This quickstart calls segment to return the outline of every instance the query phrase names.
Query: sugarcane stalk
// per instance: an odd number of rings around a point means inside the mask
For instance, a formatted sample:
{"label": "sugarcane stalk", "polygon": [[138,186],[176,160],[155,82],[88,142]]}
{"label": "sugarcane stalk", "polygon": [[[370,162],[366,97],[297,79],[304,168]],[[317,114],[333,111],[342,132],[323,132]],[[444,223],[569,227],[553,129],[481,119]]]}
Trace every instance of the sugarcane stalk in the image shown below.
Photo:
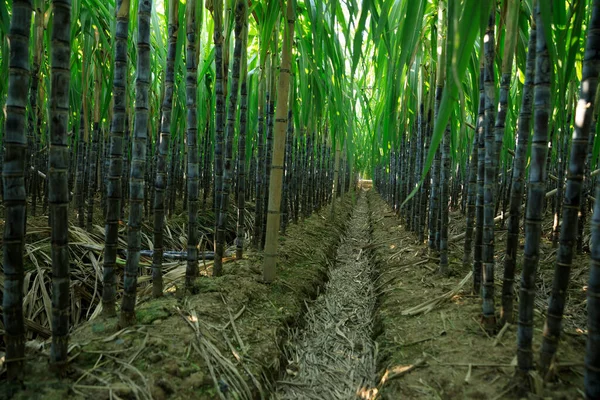
{"label": "sugarcane stalk", "polygon": [[[557,350],[562,329],[562,320],[566,303],[566,292],[568,287],[578,229],[579,220],[578,215],[582,199],[583,181],[586,159],[588,152],[588,138],[590,133],[600,69],[600,1],[594,0],[592,8],[592,14],[587,33],[587,39],[582,68],[582,78],[580,86],[579,99],[576,110],[567,177],[567,182],[563,204],[562,220],[552,288],[547,311],[540,354],[540,368],[543,375],[548,377],[551,365],[553,361]],[[587,338],[592,337],[598,333],[596,329],[596,321],[592,321]],[[588,301],[597,293],[594,288],[588,287]],[[586,364],[586,373],[594,375],[590,364]],[[592,308],[596,301],[592,298]],[[588,315],[593,317],[593,312]]]}

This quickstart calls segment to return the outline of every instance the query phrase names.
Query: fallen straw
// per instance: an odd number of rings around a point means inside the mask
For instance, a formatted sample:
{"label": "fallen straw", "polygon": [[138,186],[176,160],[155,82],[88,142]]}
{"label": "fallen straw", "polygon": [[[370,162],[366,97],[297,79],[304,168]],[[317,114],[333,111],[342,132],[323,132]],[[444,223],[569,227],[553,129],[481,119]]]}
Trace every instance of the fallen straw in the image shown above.
{"label": "fallen straw", "polygon": [[426,313],[432,310],[444,301],[448,300],[455,296],[469,280],[472,275],[472,271],[467,274],[459,284],[453,289],[435,298],[429,300],[411,308],[405,310],[400,314],[409,316],[416,315],[422,313]]}

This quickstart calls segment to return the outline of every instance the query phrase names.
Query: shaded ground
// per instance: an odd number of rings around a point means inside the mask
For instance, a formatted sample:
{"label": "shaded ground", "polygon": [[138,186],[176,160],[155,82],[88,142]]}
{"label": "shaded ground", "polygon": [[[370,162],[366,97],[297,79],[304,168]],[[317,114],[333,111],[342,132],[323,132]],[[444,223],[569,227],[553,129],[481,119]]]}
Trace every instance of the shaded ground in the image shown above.
{"label": "shaded ground", "polygon": [[[453,274],[449,278],[437,275],[437,260],[430,258],[425,245],[419,243],[413,234],[405,231],[391,210],[373,190],[369,194],[372,205],[373,243],[377,271],[376,288],[379,295],[377,313],[379,356],[378,361],[380,394],[382,399],[484,399],[519,398],[513,391],[513,376],[516,360],[516,326],[511,326],[498,336],[489,337],[479,323],[481,306],[479,297],[471,294],[472,281],[468,276],[471,269],[462,265],[462,240],[452,244],[449,252]],[[529,394],[530,398],[574,399],[583,398],[583,358],[585,350],[585,338],[579,321],[585,321],[582,313],[580,271],[584,267],[580,265],[574,269],[576,276],[569,291],[570,297],[558,357],[559,369],[556,381],[537,388],[537,394]],[[534,352],[537,357],[541,340],[548,286],[551,282],[553,253],[549,243],[544,243],[535,316]],[[497,242],[497,265],[502,266],[505,236],[500,230]],[[464,231],[464,221],[456,215],[452,221],[450,237]],[[497,276],[496,305],[500,304],[500,294],[502,270],[498,267]]]}
{"label": "shaded ground", "polygon": [[[101,312],[101,285],[103,277],[103,253],[105,238],[104,218],[99,207],[94,214],[93,225],[89,231],[76,225],[77,217],[77,210],[70,209],[69,221],[74,222],[69,227],[69,246],[71,289],[70,324],[75,328]],[[24,314],[27,330],[26,339],[44,340],[50,337],[51,303],[52,278],[51,273],[51,241],[47,215],[39,215],[35,217],[28,216],[25,240],[24,275]],[[164,249],[185,252],[187,247],[187,215],[178,207],[178,213],[171,216],[165,228],[164,241]],[[127,237],[126,221],[121,221],[119,228],[119,235],[116,276],[117,301],[120,302],[122,293],[123,269],[126,262]],[[214,219],[210,210],[204,210],[199,215],[200,251],[213,248],[211,240]],[[152,259],[148,256],[141,256],[138,283],[142,302],[151,292],[150,281]],[[177,261],[171,258],[165,257],[163,266],[166,289],[185,274],[185,262]],[[153,250],[153,226],[147,220],[142,224],[141,243],[143,251]],[[0,351],[4,349],[2,312],[0,308]],[[4,276],[0,258],[0,299],[3,294]],[[212,269],[212,261],[203,260],[200,267],[205,271]],[[0,231],[4,228],[4,219],[0,217]],[[2,249],[0,236],[0,255]],[[4,211],[0,205],[0,214]],[[252,213],[247,213],[249,220]]]}
{"label": "shaded ground", "polygon": [[70,346],[71,366],[68,376],[59,381],[47,371],[49,342],[32,341],[28,343],[26,379],[26,389],[16,398],[27,399],[36,398],[51,399],[78,398],[111,399],[125,398],[151,399],[267,398],[271,383],[280,373],[281,343],[287,336],[289,327],[296,324],[303,312],[305,301],[315,297],[326,278],[326,273],[349,215],[352,204],[351,195],[336,206],[336,214],[332,221],[329,207],[298,225],[289,225],[287,237],[282,238],[277,282],[267,286],[257,281],[261,274],[261,256],[250,252],[244,260],[226,263],[223,277],[217,278],[202,277],[198,281],[200,295],[179,298],[176,285],[163,299],[147,301],[139,306],[137,313],[139,324],[132,328],[117,331],[115,319],[96,319],[82,325],[73,333]]}
{"label": "shaded ground", "polygon": [[[169,267],[167,296],[158,300],[148,299],[145,289],[150,286],[142,281],[137,327],[117,331],[116,320],[96,318],[81,325],[73,334],[70,347],[71,367],[66,378],[59,380],[48,372],[48,341],[28,341],[26,387],[17,399],[261,399],[351,399],[357,395],[364,399],[486,399],[517,398],[512,380],[516,361],[516,326],[510,326],[496,336],[488,336],[479,323],[480,298],[471,294],[470,266],[462,266],[463,240],[451,240],[449,251],[452,273],[448,278],[437,275],[437,259],[400,224],[399,220],[374,190],[361,194],[352,214],[352,195],[336,206],[336,216],[331,220],[328,206],[299,225],[289,225],[287,236],[281,238],[281,259],[276,282],[268,286],[259,282],[262,258],[259,253],[249,252],[242,261],[227,261],[223,278],[202,277],[198,282],[199,295],[181,297],[178,290],[186,263],[173,262]],[[544,386],[535,373],[531,378],[536,386],[528,399],[583,399],[583,360],[586,336],[585,289],[588,267],[588,255],[575,259],[559,352],[556,379]],[[548,295],[551,287],[555,251],[546,237],[542,244],[535,315],[534,352],[538,355]],[[74,248],[92,259],[100,251],[92,244],[102,239],[101,231],[91,236],[75,229]],[[500,293],[506,231],[500,226],[496,232],[496,305],[500,305]],[[45,227],[27,233],[35,239],[28,249],[31,263],[44,263]],[[88,260],[81,269],[81,281],[96,293],[100,267]],[[464,216],[451,212],[450,238],[464,232]],[[46,312],[42,295],[27,307],[38,322]],[[180,238],[176,227],[169,236],[175,246]],[[33,267],[40,274],[47,274],[44,267]],[[544,224],[544,232],[550,232],[550,220]],[[83,309],[75,300],[73,310]],[[0,380],[0,398],[5,394]]]}
{"label": "shaded ground", "polygon": [[370,228],[368,207],[364,192],[361,192],[347,231],[337,251],[336,264],[329,272],[329,280],[323,293],[307,309],[304,327],[295,331],[286,347],[287,362],[285,379],[279,381],[275,399],[352,399],[359,395],[364,398],[369,398],[375,375],[375,347],[372,338],[372,320],[375,303],[372,278],[372,268],[369,255],[363,248],[369,244]]}

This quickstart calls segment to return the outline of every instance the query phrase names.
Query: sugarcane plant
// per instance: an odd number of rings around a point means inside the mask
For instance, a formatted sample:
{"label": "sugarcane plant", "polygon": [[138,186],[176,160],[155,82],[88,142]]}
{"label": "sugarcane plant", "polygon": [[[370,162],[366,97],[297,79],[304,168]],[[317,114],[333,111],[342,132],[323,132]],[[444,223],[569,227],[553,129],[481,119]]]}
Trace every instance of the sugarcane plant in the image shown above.
{"label": "sugarcane plant", "polygon": [[30,74],[29,54],[30,40],[30,28],[32,16],[32,0],[18,0],[13,2],[13,13],[7,38],[10,44],[10,62],[8,72],[8,95],[5,108],[6,114],[4,129],[4,149],[2,172],[2,180],[5,223],[3,237],[3,264],[5,277],[3,303],[6,351],[7,378],[12,391],[18,387],[23,379],[23,370],[25,351],[25,329],[23,316],[24,242],[26,223],[26,196],[24,176],[25,172],[26,126],[24,110],[27,106],[27,86]]}
{"label": "sugarcane plant", "polygon": [[225,244],[225,232],[227,227],[229,208],[229,194],[232,190],[233,174],[233,167],[232,163],[233,153],[233,143],[239,95],[240,75],[243,39],[242,35],[244,20],[246,17],[246,5],[244,1],[237,0],[235,10],[235,44],[232,69],[231,74],[231,85],[229,89],[229,98],[227,114],[227,121],[225,133],[225,147],[223,173],[223,182],[219,204],[219,211],[217,220],[216,243],[214,274],[218,276],[222,274],[222,261],[224,256]]}
{"label": "sugarcane plant", "polygon": [[187,118],[186,131],[187,159],[187,192],[188,232],[186,278],[186,287],[190,288],[198,274],[198,231],[197,227],[198,211],[199,179],[199,164],[197,146],[197,68],[197,55],[196,6],[192,1],[186,4],[186,36],[187,40],[186,53],[186,98]]}
{"label": "sugarcane plant", "polygon": [[[578,216],[582,200],[584,171],[588,152],[588,144],[598,85],[598,75],[600,71],[600,1],[595,0],[592,5],[592,12],[589,24],[587,28],[587,38],[582,65],[582,76],[580,86],[579,99],[575,113],[575,122],[572,137],[566,186],[562,209],[562,220],[551,295],[549,301],[540,354],[540,367],[542,374],[548,377],[557,350],[562,329],[561,325],[566,302],[566,290],[568,285],[575,247],[579,220]],[[590,384],[589,373],[593,368],[587,367],[588,377],[586,388],[589,398],[594,398],[599,394],[597,385]],[[588,343],[597,331],[595,327],[596,321],[593,317],[594,310],[592,305],[592,314],[588,311],[590,320]],[[588,307],[593,304],[594,289],[588,288],[588,301],[592,302]],[[588,359],[595,353],[588,352]],[[592,346],[589,351],[597,350]],[[593,271],[593,267],[590,272],[590,278]]]}
{"label": "sugarcane plant", "polygon": [[70,30],[71,24],[71,0],[54,0],[52,4],[54,14],[50,56],[51,74],[51,85],[49,102],[50,136],[48,177],[49,183],[48,201],[50,206],[52,249],[52,343],[50,355],[51,364],[59,371],[66,367],[68,355],[70,286],[68,236],[68,214],[69,192],[68,188],[69,154],[67,129],[69,114],[69,95],[71,40]]}
{"label": "sugarcane plant", "polygon": [[142,221],[146,159],[146,143],[148,135],[148,122],[149,114],[148,93],[151,75],[150,66],[150,18],[152,7],[152,0],[142,0],[138,2],[137,39],[136,98],[134,131],[131,150],[131,164],[129,198],[129,212],[127,236],[127,262],[124,273],[124,289],[120,317],[120,325],[124,327],[135,323],[136,319],[135,311],[137,280],[140,257],[141,235],[140,231]]}
{"label": "sugarcane plant", "polygon": [[284,151],[288,112],[288,99],[290,88],[291,60],[292,44],[295,20],[294,4],[293,0],[287,0],[286,13],[287,24],[285,25],[281,64],[277,90],[277,102],[275,120],[275,131],[273,147],[273,159],[270,167],[269,198],[267,209],[267,224],[265,246],[265,258],[263,266],[263,280],[270,283],[275,279],[276,271],[278,236],[280,221],[280,211],[282,190]]}
{"label": "sugarcane plant", "polygon": [[106,183],[106,205],[105,246],[103,271],[103,283],[102,302],[104,316],[116,316],[115,304],[116,300],[116,281],[115,272],[117,260],[118,232],[121,213],[122,193],[122,186],[121,182],[123,170],[123,138],[126,127],[127,63],[127,47],[129,24],[130,4],[129,0],[117,0],[115,10],[116,18],[113,89],[113,102],[112,119],[109,140],[107,144],[109,157],[108,177]]}
{"label": "sugarcane plant", "polygon": [[[203,3],[170,0],[153,6],[150,1],[110,0],[95,10],[82,3],[15,0],[0,9],[0,39],[9,45],[0,48],[0,73],[7,78],[0,86],[1,165],[5,223],[3,241],[3,314],[8,378],[12,385],[23,379],[24,342],[38,334],[24,328],[29,319],[52,332],[51,365],[61,372],[66,368],[69,329],[82,320],[74,310],[119,320],[122,327],[134,324],[139,289],[158,298],[180,285],[188,296],[196,293],[198,275],[229,275],[229,248],[234,245],[237,260],[247,252],[262,254],[264,282],[276,281],[280,235],[320,210],[332,219],[339,211],[337,199],[353,188],[358,174],[373,179],[375,188],[398,217],[397,224],[414,234],[415,243],[426,244],[443,281],[463,272],[471,274],[473,292],[483,306],[476,317],[489,335],[506,323],[517,323],[517,376],[526,379],[536,367],[546,380],[553,378],[566,306],[571,269],[576,252],[591,251],[590,282],[587,289],[589,326],[586,365],[586,394],[598,398],[597,314],[598,196],[591,196],[596,183],[599,146],[594,141],[599,108],[597,85],[598,0],[557,2],[507,0],[314,2],[258,2],[210,0]],[[41,216],[51,227],[50,273],[30,272],[51,296],[53,306],[40,311],[23,310],[24,274],[26,216]],[[558,248],[538,365],[534,362],[533,349],[536,285],[542,245],[554,243]],[[93,256],[74,257],[69,235],[87,231],[87,239],[99,235],[105,240],[87,249]],[[70,280],[82,280],[95,276],[101,296],[73,298]],[[497,252],[504,244],[501,307],[496,307]],[[87,266],[102,264],[91,273],[73,274],[71,258]],[[177,280],[168,257],[187,261]],[[456,263],[455,244],[464,237],[462,263]],[[588,218],[593,202],[592,241],[586,244]],[[454,219],[466,218],[465,232],[453,232]],[[506,242],[497,229],[507,224]],[[542,223],[551,215],[551,230]],[[519,228],[525,213],[524,234]]]}
{"label": "sugarcane plant", "polygon": [[513,323],[513,316],[514,282],[519,235],[519,229],[521,217],[521,207],[524,190],[525,168],[530,132],[533,101],[533,92],[535,72],[536,41],[537,33],[535,21],[532,18],[529,34],[525,78],[519,115],[515,156],[514,155],[511,189],[510,206],[508,219],[506,251],[502,289],[502,296],[501,317],[503,322]]}
{"label": "sugarcane plant", "polygon": [[178,13],[179,7],[179,0],[171,0],[169,4],[168,27],[168,45],[164,85],[164,97],[161,107],[160,135],[157,141],[156,170],[153,211],[154,217],[153,225],[154,231],[153,237],[154,241],[154,248],[152,264],[153,296],[158,297],[162,296],[163,292],[162,263],[163,263],[164,239],[165,199],[165,194],[167,179],[167,160],[170,142],[175,73],[175,62],[179,23]]}
{"label": "sugarcane plant", "polygon": [[[521,277],[518,336],[518,371],[526,375],[533,367],[533,355],[532,344],[535,290],[536,272],[539,260],[543,203],[545,199],[546,160],[548,149],[548,123],[550,111],[550,74],[548,69],[551,65],[548,60],[549,53],[545,35],[539,34],[536,41],[536,56],[534,90],[534,110],[533,114],[534,122],[534,132],[532,137],[531,162],[528,183],[528,198],[525,225],[525,247],[523,257],[523,267]],[[535,7],[536,28],[542,33],[544,28],[539,3]]]}

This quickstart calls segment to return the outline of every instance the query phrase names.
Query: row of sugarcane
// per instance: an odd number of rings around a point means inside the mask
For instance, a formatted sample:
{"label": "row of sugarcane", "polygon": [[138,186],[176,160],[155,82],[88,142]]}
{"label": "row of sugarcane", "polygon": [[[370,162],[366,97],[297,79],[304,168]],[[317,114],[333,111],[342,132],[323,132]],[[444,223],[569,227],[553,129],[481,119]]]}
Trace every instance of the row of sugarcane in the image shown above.
{"label": "row of sugarcane", "polygon": [[[119,223],[127,215],[127,258],[124,270],[119,325],[134,325],[143,220],[152,218],[154,231],[151,273],[154,297],[163,295],[162,273],[165,215],[175,210],[176,199],[184,196],[188,228],[185,291],[195,292],[194,282],[198,274],[198,245],[200,232],[208,236],[212,231],[215,247],[213,276],[222,275],[227,242],[235,238],[236,258],[242,258],[247,236],[245,212],[247,200],[254,198],[254,226],[251,233],[253,245],[264,250],[263,281],[275,280],[278,238],[289,223],[310,216],[350,188],[352,172],[350,156],[352,138],[339,128],[345,124],[346,113],[337,111],[344,87],[336,87],[326,92],[323,85],[332,81],[305,72],[314,62],[314,54],[306,54],[326,45],[301,28],[299,45],[306,53],[293,61],[295,4],[289,0],[284,10],[277,4],[252,9],[257,25],[284,26],[283,32],[260,34],[259,62],[260,76],[249,74],[249,12],[246,0],[236,0],[233,8],[224,7],[223,1],[206,2],[213,21],[214,74],[198,74],[200,25],[197,19],[198,9],[196,2],[187,2],[183,19],[179,19],[178,0],[168,1],[168,32],[164,74],[160,97],[155,91],[157,71],[151,70],[156,37],[152,36],[155,12],[151,0],[137,1],[136,51],[130,52],[130,1],[116,0],[111,56],[96,39],[92,135],[91,146],[87,146],[87,98],[84,93],[80,114],[73,113],[72,84],[77,84],[71,73],[74,21],[70,0],[54,0],[47,11],[43,2],[36,2],[34,28],[37,33],[46,13],[50,13],[49,91],[45,134],[42,88],[47,84],[39,70],[44,60],[34,57],[34,69],[30,71],[29,58],[33,8],[32,0],[14,0],[7,39],[10,44],[2,174],[5,225],[3,245],[4,288],[3,307],[8,381],[17,384],[23,379],[25,333],[22,305],[23,300],[24,244],[27,210],[40,200],[48,203],[52,240],[52,330],[51,365],[62,373],[68,360],[70,278],[68,246],[69,208],[72,202],[77,212],[77,223],[92,228],[96,194],[101,193],[100,211],[105,220],[102,295],[103,314],[108,317],[117,315]],[[202,204],[213,203],[215,227],[198,227],[200,185],[203,190]],[[178,74],[179,23],[185,20],[185,75]],[[112,90],[100,86],[106,76],[97,65],[108,60],[113,68]],[[136,60],[134,90],[129,90],[130,59]],[[172,119],[185,117],[186,136],[173,134],[172,128],[180,129],[183,124]],[[177,111],[176,97],[184,94],[186,115]],[[229,37],[234,38],[233,57],[229,63]],[[69,135],[68,129],[81,126],[77,135]],[[236,223],[228,221],[233,210],[237,210]],[[100,98],[100,91],[107,94],[104,103]],[[208,115],[201,124],[197,115]],[[110,105],[110,110],[102,110],[103,103]],[[95,37],[102,36],[94,26]],[[333,101],[324,94],[335,94]],[[83,73],[80,88],[85,87]],[[109,130],[104,126],[110,118]]]}
{"label": "row of sugarcane", "polygon": [[[552,5],[533,0],[529,14],[524,2],[510,0],[498,11],[493,4],[489,13],[482,5],[482,34],[478,51],[473,56],[465,88],[469,89],[471,119],[464,119],[464,110],[456,110],[457,120],[443,122],[438,113],[445,84],[449,86],[452,72],[444,58],[452,51],[452,27],[444,22],[444,14],[452,12],[450,3],[439,2],[438,34],[448,31],[447,46],[440,35],[437,39],[443,50],[437,56],[435,84],[431,72],[424,68],[414,79],[414,117],[406,117],[392,137],[389,154],[376,165],[374,173],[377,188],[392,207],[399,212],[407,229],[415,232],[421,242],[427,240],[429,248],[439,253],[439,273],[448,274],[448,209],[460,205],[466,215],[466,226],[463,263],[473,269],[473,291],[482,297],[482,325],[491,333],[497,329],[494,274],[495,223],[501,219],[496,216],[501,206],[508,225],[500,314],[500,323],[518,323],[517,370],[523,382],[528,382],[529,372],[535,368],[532,346],[535,290],[544,217],[547,207],[555,218],[548,236],[557,247],[554,276],[537,367],[547,380],[553,376],[555,358],[560,339],[568,285],[574,255],[583,250],[584,228],[592,199],[595,203],[591,223],[591,258],[587,296],[588,321],[585,386],[587,398],[600,398],[600,296],[600,186],[596,184],[596,194],[592,198],[594,145],[598,110],[597,93],[600,70],[600,1],[594,0],[588,5],[582,1],[569,10],[572,24],[569,33],[575,36],[586,26],[585,49],[583,53],[579,94],[576,103],[572,83],[579,44],[567,49],[567,61],[555,72],[556,49],[544,15]],[[516,89],[511,84],[519,20],[529,18],[527,51],[516,55],[524,57],[519,62],[525,73],[523,86]],[[505,28],[499,86],[496,80],[496,34],[498,27],[497,14],[501,14]],[[517,316],[513,316],[516,266],[519,257],[523,257]],[[512,124],[516,126],[514,151],[507,149],[505,129]],[[525,245],[522,256],[518,255],[521,221],[524,216]],[[514,108],[520,98],[519,118],[506,119],[510,112],[509,97]],[[426,82],[436,89],[434,94],[422,95]],[[564,89],[553,102],[552,90],[558,87]],[[470,146],[466,134],[467,128],[474,131]],[[464,91],[461,107],[467,104]],[[548,148],[555,148],[554,157]]]}

